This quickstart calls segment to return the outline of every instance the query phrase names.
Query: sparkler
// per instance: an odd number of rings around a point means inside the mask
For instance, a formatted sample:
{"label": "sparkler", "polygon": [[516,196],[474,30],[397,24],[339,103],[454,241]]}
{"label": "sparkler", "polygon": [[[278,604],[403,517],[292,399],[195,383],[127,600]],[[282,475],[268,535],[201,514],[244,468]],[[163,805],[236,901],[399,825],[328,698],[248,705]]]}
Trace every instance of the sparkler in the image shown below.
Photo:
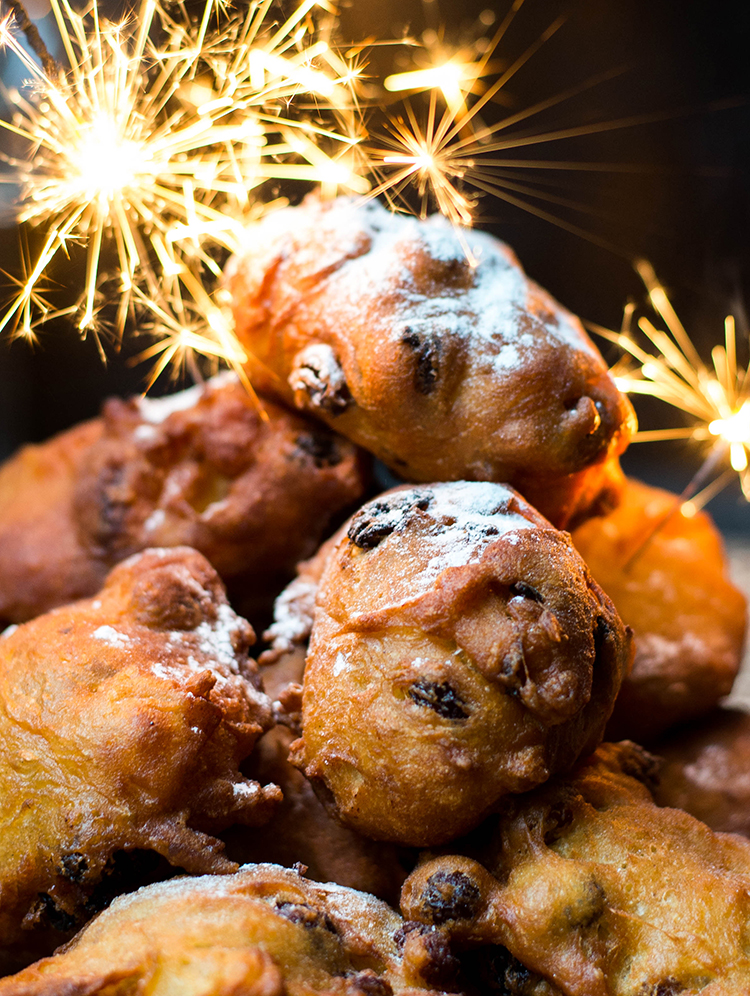
{"label": "sparkler", "polygon": [[[115,258],[118,335],[137,303],[155,300],[166,315],[175,278],[195,284],[201,272],[219,274],[215,253],[235,250],[246,220],[254,208],[253,191],[268,180],[292,177],[364,193],[368,183],[350,170],[346,158],[355,124],[344,134],[320,124],[327,110],[340,120],[359,116],[352,94],[358,72],[334,53],[314,15],[331,9],[325,0],[303,0],[285,21],[275,24],[269,15],[272,0],[253,0],[244,15],[225,15],[222,0],[206,0],[201,17],[194,22],[181,2],[174,8],[161,7],[159,0],[142,0],[137,13],[118,23],[100,19],[95,2],[79,14],[67,0],[51,0],[68,69],[38,64],[16,39],[11,17],[0,22],[0,44],[14,53],[31,75],[32,85],[25,93],[10,92],[13,119],[0,125],[25,142],[25,155],[3,156],[13,172],[2,180],[20,184],[20,223],[43,231],[43,244],[0,323],[18,336],[33,337],[35,327],[54,313],[41,288],[56,259],[80,242],[86,247],[85,289],[78,305],[63,311],[76,311],[80,335],[99,332],[99,297],[107,281],[110,256]],[[315,117],[295,108],[306,99],[315,100]],[[225,358],[237,355],[237,345],[225,343]]]}
{"label": "sparkler", "polygon": [[[622,330],[618,333],[590,323],[589,328],[616,344],[638,363],[636,370],[614,370],[617,385],[622,391],[655,397],[691,416],[696,420],[690,427],[638,432],[634,441],[678,439],[683,438],[712,443],[711,449],[704,463],[682,497],[683,513],[692,514],[700,508],[726,483],[731,473],[738,475],[744,497],[750,503],[750,364],[744,368],[738,363],[735,319],[730,315],[724,321],[724,344],[712,347],[712,369],[703,362],[650,264],[642,259],[635,266],[647,289],[650,302],[666,327],[666,331],[656,327],[648,317],[641,316],[636,324],[657,352],[652,352],[640,345],[632,332],[633,304],[626,308]],[[692,496],[728,454],[731,471]]]}
{"label": "sparkler", "polygon": [[386,78],[385,86],[392,91],[430,91],[427,113],[422,117],[407,103],[405,113],[390,116],[382,146],[367,148],[377,180],[369,196],[383,194],[395,210],[408,210],[408,191],[415,187],[420,198],[423,217],[432,202],[456,227],[473,224],[480,195],[489,194],[622,256],[622,251],[610,242],[562,218],[544,205],[582,210],[583,206],[569,199],[539,190],[524,179],[529,170],[623,170],[622,164],[525,159],[518,156],[518,149],[645,123],[649,118],[627,118],[528,134],[514,133],[513,128],[605,81],[620,72],[614,69],[489,124],[481,117],[492,102],[501,102],[505,86],[562,27],[565,18],[558,17],[514,60],[499,74],[494,73],[493,57],[524,1],[514,0],[491,39],[486,39],[482,58],[470,58],[464,49],[447,50],[439,40],[428,54],[432,65]]}

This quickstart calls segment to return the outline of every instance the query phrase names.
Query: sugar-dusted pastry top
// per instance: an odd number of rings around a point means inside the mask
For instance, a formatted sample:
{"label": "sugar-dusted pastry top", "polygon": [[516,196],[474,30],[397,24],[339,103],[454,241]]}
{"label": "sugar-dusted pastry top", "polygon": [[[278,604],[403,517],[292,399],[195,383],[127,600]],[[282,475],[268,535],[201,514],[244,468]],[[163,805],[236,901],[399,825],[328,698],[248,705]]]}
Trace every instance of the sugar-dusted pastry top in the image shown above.
{"label": "sugar-dusted pastry top", "polygon": [[503,813],[451,853],[426,857],[403,886],[402,911],[407,919],[445,930],[457,948],[477,951],[461,959],[467,965],[475,957],[484,961],[484,992],[513,991],[507,979],[524,980],[524,987],[515,991],[535,996],[741,996],[750,990],[750,959],[747,940],[750,917],[750,842],[736,835],[717,833],[682,811],[655,806],[648,787],[655,769],[654,759],[633,744],[604,744],[568,777],[558,776],[534,792],[509,799]]}
{"label": "sugar-dusted pastry top", "polygon": [[260,363],[250,363],[250,374],[265,391],[316,415],[374,453],[405,479],[421,481],[469,479],[505,481],[514,485],[557,525],[564,525],[607,500],[620,479],[615,457],[625,448],[635,423],[631,405],[618,391],[602,359],[577,320],[526,276],[510,248],[483,232],[457,232],[439,216],[422,221],[390,213],[377,202],[361,205],[345,197],[329,203],[310,197],[299,206],[272,213],[248,230],[245,248],[229,263],[226,280],[233,302],[237,334]]}
{"label": "sugar-dusted pastry top", "polygon": [[22,928],[53,926],[68,929],[92,915],[97,909],[96,887],[115,852],[137,849],[156,852],[174,865],[195,873],[232,871],[236,866],[222,855],[223,845],[212,835],[233,823],[258,824],[267,819],[280,796],[279,788],[246,779],[238,769],[263,731],[273,724],[271,702],[260,689],[256,665],[246,654],[254,637],[251,627],[230,608],[217,574],[201,554],[185,548],[148,550],[117,565],[96,597],[59,608],[28,623],[8,628],[0,639],[0,946],[12,942]]}
{"label": "sugar-dusted pastry top", "polygon": [[597,745],[630,659],[629,635],[606,596],[593,581],[567,535],[558,531],[509,487],[487,482],[455,482],[399,488],[367,503],[350,521],[329,553],[318,587],[304,678],[301,740],[292,746],[291,756],[345,823],[370,837],[411,845],[439,844],[471,829],[509,792],[525,792]]}
{"label": "sugar-dusted pastry top", "polygon": [[430,929],[406,931],[402,917],[376,898],[335,885],[309,882],[296,871],[269,864],[243,866],[235,875],[174,879],[119,898],[63,950],[0,982],[1,996],[49,996],[64,993],[70,996],[110,996],[136,992],[151,996],[329,996],[438,996],[453,984],[456,965],[440,932]]}
{"label": "sugar-dusted pastry top", "polygon": [[145,547],[188,545],[202,552],[237,592],[262,583],[270,596],[276,578],[280,586],[297,561],[310,554],[329,529],[333,518],[363,494],[367,477],[361,453],[347,440],[264,399],[262,413],[233,374],[223,374],[202,385],[159,399],[108,400],[101,418],[77,427],[39,446],[27,446],[0,469],[0,618],[17,623],[72,599],[95,593],[112,565]]}
{"label": "sugar-dusted pastry top", "polygon": [[746,599],[729,578],[728,565],[720,534],[705,512],[689,517],[681,513],[679,496],[628,478],[619,505],[606,516],[589,520],[573,532],[573,541],[599,583],[610,596],[623,620],[633,628],[635,649],[633,669],[625,679],[606,735],[610,739],[628,738],[651,745],[668,727],[702,716],[730,691],[742,660],[747,612]]}

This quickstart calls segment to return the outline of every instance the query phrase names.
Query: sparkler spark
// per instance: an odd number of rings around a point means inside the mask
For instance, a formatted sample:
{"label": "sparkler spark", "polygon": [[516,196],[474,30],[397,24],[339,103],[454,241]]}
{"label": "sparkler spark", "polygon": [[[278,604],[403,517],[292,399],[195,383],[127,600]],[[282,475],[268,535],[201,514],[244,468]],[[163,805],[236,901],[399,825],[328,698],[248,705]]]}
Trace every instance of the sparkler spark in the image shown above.
{"label": "sparkler spark", "polygon": [[[164,282],[178,274],[203,270],[217,275],[216,251],[234,251],[253,201],[252,191],[268,180],[292,176],[362,193],[369,185],[350,170],[343,154],[351,145],[345,135],[319,124],[328,110],[339,119],[358,116],[351,94],[357,75],[320,35],[314,9],[331,10],[324,0],[303,0],[285,22],[274,24],[269,15],[272,0],[253,0],[244,14],[225,15],[222,0],[207,0],[198,22],[192,20],[182,2],[168,9],[157,0],[142,0],[137,12],[118,24],[99,17],[95,2],[79,13],[65,0],[51,0],[68,70],[53,73],[37,64],[18,41],[9,16],[0,21],[0,42],[19,58],[33,79],[29,91],[9,93],[14,116],[0,125],[25,143],[24,153],[2,156],[13,171],[0,179],[20,185],[19,223],[43,231],[43,244],[0,323],[19,336],[33,337],[35,326],[50,317],[50,309],[38,286],[55,261],[77,243],[85,246],[86,276],[76,324],[82,336],[97,330],[97,299],[114,255],[118,304],[117,331],[121,336],[128,313],[145,300],[165,300]],[[307,98],[315,99],[315,122],[295,106]]]}
{"label": "sparkler spark", "polygon": [[[713,346],[711,369],[703,362],[650,264],[642,259],[635,266],[646,287],[651,304],[666,326],[666,331],[655,326],[648,317],[641,316],[636,324],[657,352],[652,352],[640,345],[632,332],[633,304],[626,307],[622,330],[618,333],[590,323],[589,328],[616,344],[639,365],[633,370],[621,369],[619,363],[613,370],[617,384],[622,391],[655,397],[693,417],[696,421],[690,427],[639,432],[634,441],[648,441],[686,438],[702,442],[711,441],[711,451],[695,479],[701,479],[728,455],[731,468],[738,475],[744,497],[750,503],[750,361],[745,369],[738,363],[735,319],[730,315],[724,321],[724,344]],[[689,514],[698,510],[718,491],[716,481],[682,504],[684,511]],[[719,480],[727,484],[727,474]]]}
{"label": "sparkler spark", "polygon": [[[431,202],[457,227],[473,224],[480,195],[489,194],[618,254],[622,251],[605,240],[558,216],[544,204],[581,210],[582,205],[538,189],[523,179],[524,170],[621,169],[620,165],[521,159],[517,149],[634,125],[643,121],[624,119],[529,134],[514,134],[511,129],[609,79],[620,70],[609,71],[489,124],[481,117],[491,103],[502,99],[505,86],[562,27],[565,18],[557,18],[529,46],[498,75],[491,72],[495,64],[490,61],[524,2],[514,0],[491,40],[487,38],[483,58],[470,61],[465,51],[457,50],[445,61],[442,43],[436,43],[432,66],[390,76],[384,83],[390,91],[430,89],[429,106],[423,118],[407,103],[405,114],[391,115],[382,146],[367,148],[377,181],[369,196],[383,194],[395,210],[408,210],[408,191],[415,186],[421,201],[421,216],[426,214]],[[445,106],[441,111],[438,105],[439,94]]]}

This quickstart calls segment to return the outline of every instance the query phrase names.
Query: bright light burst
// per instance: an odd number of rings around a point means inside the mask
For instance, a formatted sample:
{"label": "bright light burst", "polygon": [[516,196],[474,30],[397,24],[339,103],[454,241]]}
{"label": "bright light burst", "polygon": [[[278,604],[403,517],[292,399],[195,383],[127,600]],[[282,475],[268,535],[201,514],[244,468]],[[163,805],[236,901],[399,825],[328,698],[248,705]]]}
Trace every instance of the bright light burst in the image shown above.
{"label": "bright light burst", "polygon": [[[738,475],[745,498],[750,502],[750,363],[744,368],[738,363],[735,321],[731,315],[724,320],[724,344],[712,347],[712,369],[704,363],[674,309],[665,290],[648,262],[641,260],[635,265],[647,289],[651,304],[666,326],[666,331],[656,327],[647,316],[638,318],[637,326],[655,349],[655,353],[639,345],[631,328],[635,310],[632,304],[626,308],[622,330],[617,333],[592,324],[590,328],[616,344],[638,363],[637,369],[622,369],[627,364],[618,364],[613,370],[618,387],[625,392],[655,397],[693,417],[696,421],[689,427],[639,432],[634,441],[649,441],[684,438],[712,443],[711,451],[696,477],[702,480],[728,456],[732,471]],[[728,471],[683,505],[683,510],[689,514],[699,509],[727,482]]]}
{"label": "bright light burst", "polygon": [[[622,70],[614,68],[517,111],[501,113],[498,120],[487,122],[485,116],[493,104],[508,104],[506,92],[509,83],[562,27],[566,18],[558,16],[513,61],[494,58],[525,0],[513,0],[492,37],[483,38],[482,56],[464,47],[451,48],[436,34],[421,55],[423,66],[386,78],[385,87],[394,92],[429,92],[428,106],[422,114],[407,102],[403,112],[391,113],[380,145],[369,145],[367,150],[377,182],[369,196],[384,195],[394,210],[410,210],[409,193],[415,188],[420,199],[422,216],[434,205],[457,227],[475,222],[481,195],[489,194],[621,256],[623,251],[611,242],[559,216],[558,209],[586,211],[585,205],[542,189],[527,178],[545,171],[626,171],[639,168],[626,164],[523,158],[519,150],[646,123],[651,116],[631,117],[549,130],[519,131],[518,127],[617,75]],[[417,48],[414,60],[418,63],[421,50]]]}
{"label": "bright light burst", "polygon": [[[79,14],[67,0],[51,0],[67,67],[53,74],[39,66],[18,41],[10,17],[0,22],[0,42],[17,56],[31,76],[31,86],[7,94],[14,114],[0,125],[22,140],[23,151],[2,157],[13,169],[1,179],[20,186],[18,221],[42,232],[42,248],[29,264],[12,303],[0,323],[19,336],[33,337],[35,327],[52,316],[51,308],[40,286],[52,271],[51,263],[77,243],[85,247],[86,269],[83,295],[72,309],[81,335],[98,334],[102,293],[114,276],[118,335],[139,303],[158,300],[166,310],[175,278],[196,282],[202,272],[219,275],[216,253],[236,250],[246,219],[258,204],[252,192],[266,181],[290,178],[328,185],[328,189],[366,192],[367,180],[350,170],[348,156],[359,115],[353,92],[358,72],[338,55],[325,35],[328,29],[322,14],[333,12],[326,0],[303,0],[283,23],[270,17],[271,0],[252,0],[244,14],[225,14],[223,0],[207,0],[198,21],[191,18],[183,3],[163,7],[158,0],[142,0],[137,10],[120,23],[100,19],[95,2]],[[345,134],[321,123],[326,116],[349,123]]]}

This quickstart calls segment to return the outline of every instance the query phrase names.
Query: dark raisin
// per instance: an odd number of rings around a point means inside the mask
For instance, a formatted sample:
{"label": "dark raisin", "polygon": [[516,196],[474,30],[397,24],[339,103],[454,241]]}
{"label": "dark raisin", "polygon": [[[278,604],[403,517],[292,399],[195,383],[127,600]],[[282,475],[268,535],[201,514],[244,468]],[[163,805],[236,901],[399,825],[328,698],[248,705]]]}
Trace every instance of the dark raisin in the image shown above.
{"label": "dark raisin", "polygon": [[472,919],[477,913],[481,899],[481,894],[479,888],[474,881],[462,872],[447,872],[439,871],[432,875],[427,881],[423,894],[421,908],[428,922],[439,925],[455,919]]}
{"label": "dark raisin", "polygon": [[318,431],[300,434],[296,437],[295,442],[297,449],[306,456],[311,458],[316,467],[320,468],[337,466],[343,459],[336,439],[334,436]]}
{"label": "dark raisin", "polygon": [[333,934],[338,934],[336,926],[327,914],[303,903],[282,902],[276,903],[276,909],[279,914],[292,923],[301,925],[307,929],[323,928]]}
{"label": "dark raisin", "polygon": [[407,921],[394,933],[394,941],[399,952],[403,953],[407,938],[413,934],[417,935],[425,956],[419,960],[421,978],[430,985],[440,989],[447,989],[458,973],[458,962],[451,952],[449,940],[443,933],[432,926],[414,921]]}
{"label": "dark raisin", "polygon": [[126,469],[121,463],[110,462],[101,468],[96,482],[97,516],[94,538],[107,551],[115,548],[121,537],[130,505],[128,499],[129,491],[125,485]]}
{"label": "dark raisin", "polygon": [[73,852],[62,856],[58,870],[60,875],[71,882],[80,884],[86,880],[89,866],[87,858],[81,853],[77,852]]}
{"label": "dark raisin", "polygon": [[685,986],[677,980],[671,977],[653,984],[651,983],[644,983],[637,996],[676,996],[685,991]]}
{"label": "dark raisin", "polygon": [[76,926],[76,918],[62,909],[57,905],[52,897],[45,893],[40,893],[38,896],[39,900],[38,911],[40,915],[40,920],[44,922],[54,929],[63,932],[67,932],[73,930]]}
{"label": "dark raisin", "polygon": [[357,546],[363,549],[373,549],[396,528],[397,522],[394,518],[379,518],[379,516],[385,516],[390,510],[385,503],[378,502],[363,510],[354,517],[347,532],[348,538]]}
{"label": "dark raisin", "polygon": [[619,745],[621,749],[618,756],[619,764],[623,773],[641,782],[651,790],[655,789],[659,782],[659,774],[662,761],[638,745],[630,741],[622,741]]}
{"label": "dark raisin", "polygon": [[313,407],[318,408],[333,416],[340,415],[353,405],[354,401],[337,358],[329,347],[317,345],[311,347],[299,355],[300,362],[290,381],[295,390],[305,390]]}
{"label": "dark raisin", "polygon": [[392,987],[388,981],[380,977],[370,970],[367,970],[359,973],[351,979],[351,986],[354,992],[360,993],[364,996],[392,996],[393,992]]}
{"label": "dark raisin", "polygon": [[423,338],[411,329],[407,327],[400,341],[415,352],[416,364],[414,375],[414,386],[416,391],[424,396],[432,393],[436,385],[439,374],[439,356],[440,350],[439,341],[431,338]]}
{"label": "dark raisin", "polygon": [[464,702],[452,687],[446,682],[440,683],[432,682],[426,679],[419,679],[411,685],[408,691],[408,695],[417,705],[429,708],[444,718],[456,721],[466,719],[469,714]]}
{"label": "dark raisin", "polygon": [[593,879],[590,879],[574,903],[565,907],[564,912],[570,926],[578,928],[587,928],[600,919],[606,908],[606,898],[604,890],[600,884]]}
{"label": "dark raisin", "polygon": [[556,805],[545,815],[543,829],[544,839],[544,843],[549,846],[562,836],[563,830],[572,823],[573,817],[573,812],[571,808],[561,801]]}
{"label": "dark raisin", "polygon": [[544,596],[535,588],[523,581],[518,581],[510,585],[510,591],[513,596],[517,596],[529,599],[539,603],[544,603]]}
{"label": "dark raisin", "polygon": [[357,546],[363,549],[373,549],[386,537],[404,525],[410,512],[416,509],[424,511],[429,506],[431,494],[422,494],[415,498],[413,493],[408,492],[404,494],[396,494],[385,500],[371,502],[359,511],[352,519],[347,534],[350,540]]}
{"label": "dark raisin", "polygon": [[423,980],[431,987],[442,990],[453,989],[452,984],[459,971],[459,962],[452,953],[448,938],[441,933],[428,928],[421,931],[423,948],[427,958],[420,964],[420,974]]}
{"label": "dark raisin", "polygon": [[482,991],[507,996],[532,996],[542,978],[528,969],[505,948],[501,946],[494,946],[480,951],[475,959],[474,971],[479,975],[477,982]]}

